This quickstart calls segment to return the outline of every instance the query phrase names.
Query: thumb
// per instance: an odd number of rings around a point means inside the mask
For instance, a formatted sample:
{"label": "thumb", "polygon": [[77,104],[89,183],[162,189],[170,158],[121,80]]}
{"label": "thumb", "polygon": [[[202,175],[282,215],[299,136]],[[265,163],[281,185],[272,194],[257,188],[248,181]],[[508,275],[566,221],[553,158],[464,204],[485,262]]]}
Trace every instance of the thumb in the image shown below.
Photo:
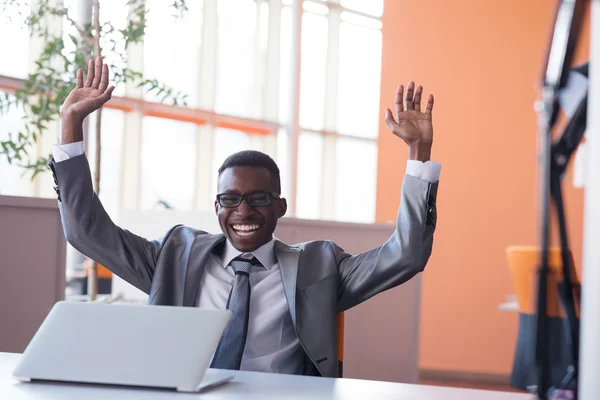
{"label": "thumb", "polygon": [[111,86],[106,89],[106,91],[100,96],[103,98],[104,102],[105,103],[110,100],[112,96],[112,95],[113,90],[114,92],[115,86]]}
{"label": "thumb", "polygon": [[93,100],[94,110],[98,109],[101,107],[110,100],[112,96],[112,92],[113,92],[115,88],[114,86],[109,86],[103,94],[97,97]]}
{"label": "thumb", "polygon": [[398,125],[394,119],[393,115],[390,109],[388,108],[386,108],[385,119],[386,124],[388,125],[389,129],[394,130],[397,126]]}

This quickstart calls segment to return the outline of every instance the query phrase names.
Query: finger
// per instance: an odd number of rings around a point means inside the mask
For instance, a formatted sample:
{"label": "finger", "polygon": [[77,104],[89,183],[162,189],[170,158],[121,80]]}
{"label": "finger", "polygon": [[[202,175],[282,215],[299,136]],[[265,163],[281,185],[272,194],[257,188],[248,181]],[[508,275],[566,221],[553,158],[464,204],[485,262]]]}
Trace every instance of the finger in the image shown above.
{"label": "finger", "polygon": [[100,108],[111,99],[112,95],[112,93],[115,87],[114,86],[110,86],[103,94],[93,99],[93,109],[94,111]]}
{"label": "finger", "polygon": [[82,88],[83,86],[83,71],[82,69],[78,69],[76,76],[76,88]]}
{"label": "finger", "polygon": [[102,64],[102,59],[100,56],[96,58],[95,65],[94,78],[92,84],[92,88],[94,88],[98,89],[100,82],[102,74],[102,68],[103,62]]}
{"label": "finger", "polygon": [[413,99],[414,87],[415,85],[413,81],[410,81],[407,87],[405,101],[405,110],[412,110],[413,108]]}
{"label": "finger", "polygon": [[94,79],[94,60],[92,59],[90,59],[88,63],[88,67],[87,78],[85,86],[87,87],[91,87],[93,79]]}
{"label": "finger", "polygon": [[434,103],[434,97],[431,93],[428,98],[428,101],[426,107],[426,113],[431,114],[433,109]]}
{"label": "finger", "polygon": [[421,110],[421,99],[423,88],[422,86],[418,86],[415,92],[414,98],[413,100],[414,108],[415,110],[420,112]]}
{"label": "finger", "polygon": [[100,83],[98,89],[103,92],[105,92],[108,86],[109,76],[109,69],[108,65],[104,64],[102,67],[102,71]]}
{"label": "finger", "polygon": [[114,92],[115,86],[111,86],[106,89],[102,96],[105,98],[105,102],[111,99],[112,95],[113,90]]}
{"label": "finger", "polygon": [[400,120],[399,114],[404,111],[403,110],[403,95],[404,89],[403,85],[399,85],[396,92],[395,99],[396,118]]}
{"label": "finger", "polygon": [[395,131],[397,126],[398,126],[397,122],[395,121],[391,110],[388,108],[386,108],[385,121],[391,131],[393,132]]}

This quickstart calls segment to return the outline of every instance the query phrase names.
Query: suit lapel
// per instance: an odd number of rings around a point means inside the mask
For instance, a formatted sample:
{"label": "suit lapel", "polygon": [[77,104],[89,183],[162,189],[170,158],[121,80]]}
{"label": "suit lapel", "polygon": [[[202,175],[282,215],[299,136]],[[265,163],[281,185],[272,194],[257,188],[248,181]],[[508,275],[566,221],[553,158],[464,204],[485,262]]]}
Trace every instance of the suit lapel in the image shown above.
{"label": "suit lapel", "polygon": [[[214,248],[219,244],[225,240],[225,236],[221,234],[196,236],[192,245],[190,251],[184,284],[183,306],[196,306],[199,292],[199,282],[205,267]],[[296,289],[298,268],[301,249],[289,246],[280,241],[276,240],[274,246],[276,255],[280,268],[284,290],[288,305],[289,311],[294,325],[296,328]]]}
{"label": "suit lapel", "polygon": [[299,260],[301,249],[289,246],[280,241],[276,240],[275,245],[275,252],[280,268],[284,290],[294,327],[296,327],[296,289]]}
{"label": "suit lapel", "polygon": [[221,234],[208,234],[204,235],[197,235],[193,242],[190,250],[184,283],[184,287],[183,306],[191,307],[196,306],[199,292],[199,287],[200,279],[204,271],[205,266],[210,260],[210,256],[215,246],[225,240],[225,236]]}

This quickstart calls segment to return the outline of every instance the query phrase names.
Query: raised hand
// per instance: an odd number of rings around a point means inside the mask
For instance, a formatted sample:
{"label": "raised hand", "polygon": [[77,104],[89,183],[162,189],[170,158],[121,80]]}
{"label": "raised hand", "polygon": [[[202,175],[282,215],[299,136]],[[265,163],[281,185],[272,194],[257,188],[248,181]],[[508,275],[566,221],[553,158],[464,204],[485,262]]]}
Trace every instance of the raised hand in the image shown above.
{"label": "raised hand", "polygon": [[67,117],[72,120],[82,122],[87,116],[101,107],[110,99],[114,86],[108,86],[109,69],[108,65],[104,64],[101,57],[97,57],[96,60],[89,60],[88,67],[87,79],[84,86],[84,74],[80,68],[77,72],[77,81],[75,89],[72,90],[62,106],[61,111],[61,117]]}
{"label": "raised hand", "polygon": [[390,109],[386,107],[386,114],[385,121],[393,134],[404,140],[409,146],[409,158],[424,161],[429,159],[433,138],[432,112],[434,103],[434,97],[430,94],[427,101],[424,112],[421,112],[421,98],[423,90],[423,86],[418,86],[415,92],[415,83],[412,81],[407,85],[406,96],[404,96],[404,89],[403,85],[399,85],[397,89],[395,98],[396,120]]}
{"label": "raised hand", "polygon": [[104,64],[100,56],[95,60],[89,60],[87,79],[84,86],[84,77],[82,69],[77,70],[77,80],[75,89],[73,89],[61,107],[61,118],[62,126],[60,140],[61,144],[73,143],[83,141],[83,130],[82,123],[87,116],[101,107],[109,100],[114,89],[114,86],[108,86],[108,82],[109,70],[108,65]]}

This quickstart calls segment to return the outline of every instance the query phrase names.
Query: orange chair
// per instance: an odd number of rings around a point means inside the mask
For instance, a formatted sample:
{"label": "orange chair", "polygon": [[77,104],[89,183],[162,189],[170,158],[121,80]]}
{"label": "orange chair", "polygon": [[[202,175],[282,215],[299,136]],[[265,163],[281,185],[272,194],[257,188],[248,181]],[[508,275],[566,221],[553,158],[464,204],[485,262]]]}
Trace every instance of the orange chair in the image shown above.
{"label": "orange chair", "polygon": [[[113,273],[104,266],[97,262],[97,289],[99,294],[106,294],[111,292],[112,284],[112,279]],[[91,264],[94,262],[88,258],[85,262],[85,267],[84,271],[85,275],[85,283],[90,272]],[[87,294],[87,283],[84,287],[84,293]]]}
{"label": "orange chair", "polygon": [[[519,312],[532,315],[536,313],[537,301],[538,277],[538,272],[540,261],[540,248],[537,246],[509,246],[506,250],[507,257],[516,296],[519,307]],[[558,293],[558,285],[563,282],[562,263],[560,248],[554,247],[549,249],[549,266],[547,304],[547,315],[553,317],[565,317],[565,313],[560,304]],[[580,283],[575,270],[571,251],[570,253],[571,272],[571,277],[574,287],[576,313],[579,317],[579,304],[580,298],[579,293]]]}
{"label": "orange chair", "polygon": [[[540,248],[536,246],[511,246],[506,249],[509,266],[519,310],[519,327],[510,380],[510,386],[524,390],[537,382],[535,357],[536,335],[536,321],[538,282],[538,273],[540,261]],[[562,262],[560,248],[549,248],[549,272],[547,282],[547,305],[546,312],[548,316],[546,338],[548,345],[547,362],[549,366],[550,382],[554,385],[559,384],[563,379],[572,360],[569,344],[569,334],[566,330],[566,316],[558,296],[558,287],[563,283]],[[571,275],[574,288],[575,310],[578,319],[580,306],[580,288],[571,253],[570,252]]]}
{"label": "orange chair", "polygon": [[337,334],[338,356],[338,365],[339,373],[338,377],[343,377],[343,370],[344,348],[344,312],[338,314],[337,319]]}

